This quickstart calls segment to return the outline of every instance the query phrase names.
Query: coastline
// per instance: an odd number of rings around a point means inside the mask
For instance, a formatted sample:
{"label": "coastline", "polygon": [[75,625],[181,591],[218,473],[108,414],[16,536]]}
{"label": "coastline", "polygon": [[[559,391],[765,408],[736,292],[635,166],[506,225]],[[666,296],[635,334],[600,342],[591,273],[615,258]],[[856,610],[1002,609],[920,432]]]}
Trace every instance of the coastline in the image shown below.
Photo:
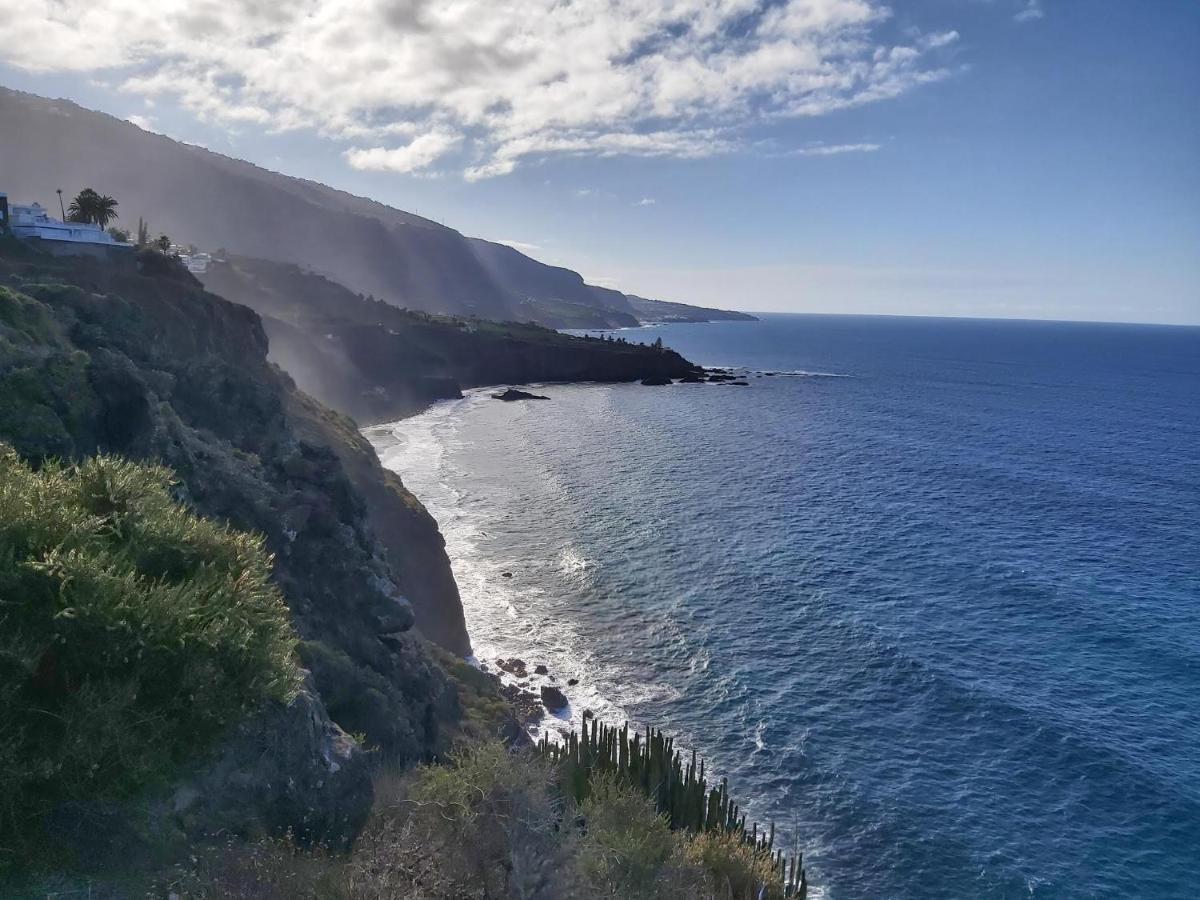
{"label": "coastline", "polygon": [[[544,630],[540,641],[521,638],[544,626],[522,618],[520,597],[532,589],[503,566],[485,558],[475,543],[488,531],[486,518],[461,515],[461,500],[448,484],[446,492],[413,491],[434,517],[442,531],[455,580],[458,587],[473,651],[467,661],[482,671],[497,676],[526,733],[533,739],[549,736],[555,739],[580,726],[587,714],[613,723],[627,720],[626,708],[606,695],[594,679],[598,664],[584,649],[585,641],[566,622],[558,622],[557,633],[548,639]],[[414,470],[438,464],[459,418],[474,404],[502,404],[490,396],[500,385],[467,389],[462,398],[433,401],[425,408],[396,420],[362,427],[361,433],[371,444],[385,469],[399,474],[412,491],[414,481],[426,482],[429,475],[423,472],[414,479]],[[584,579],[591,563],[567,546],[551,552],[545,561]],[[566,708],[551,709],[543,705],[540,695],[542,687],[564,691],[570,703]],[[597,387],[606,384],[556,382],[525,385],[534,389]]]}

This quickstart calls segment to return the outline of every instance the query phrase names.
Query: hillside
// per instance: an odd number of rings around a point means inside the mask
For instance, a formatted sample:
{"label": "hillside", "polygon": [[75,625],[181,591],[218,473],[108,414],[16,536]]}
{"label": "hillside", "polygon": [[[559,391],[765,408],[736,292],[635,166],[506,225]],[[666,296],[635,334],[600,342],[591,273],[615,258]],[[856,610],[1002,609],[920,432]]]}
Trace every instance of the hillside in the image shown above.
{"label": "hillside", "polygon": [[[119,199],[122,224],[131,228],[141,216],[177,241],[212,250],[223,248],[244,256],[301,264],[346,286],[353,292],[376,296],[398,306],[441,314],[472,315],[495,320],[534,321],[553,327],[602,328],[635,324],[638,315],[623,293],[587,285],[577,273],[543,264],[505,246],[467,237],[436,222],[310,181],[286,176],[141,129],[130,123],[71,103],[0,88],[0,191],[8,191],[11,201],[53,204],[57,187],[71,192],[90,185]],[[727,316],[723,312],[687,307],[695,321]]]}
{"label": "hillside", "polygon": [[203,280],[208,290],[253,309],[261,316],[269,339],[271,359],[288,371],[304,391],[365,424],[392,419],[417,411],[437,399],[460,396],[462,388],[493,384],[559,381],[629,381],[654,377],[680,378],[696,368],[673,351],[610,340],[574,337],[538,325],[438,316],[398,309],[388,304],[358,296],[336,283],[292,265],[239,257],[211,265]]}

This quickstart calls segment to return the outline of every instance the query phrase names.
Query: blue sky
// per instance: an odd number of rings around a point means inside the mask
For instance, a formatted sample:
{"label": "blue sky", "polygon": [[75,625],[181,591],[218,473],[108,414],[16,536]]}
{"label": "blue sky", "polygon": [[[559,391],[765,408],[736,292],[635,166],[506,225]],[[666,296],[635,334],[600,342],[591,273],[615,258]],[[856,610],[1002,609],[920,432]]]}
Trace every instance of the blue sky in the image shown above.
{"label": "blue sky", "polygon": [[893,0],[574,0],[570,3],[397,0],[329,0],[278,6],[242,0],[152,4],[130,0],[0,0],[0,84],[63,97],[282,172],[313,178],[441,221],[469,234],[510,242],[539,259],[576,268],[592,281],[659,298],[753,310],[1004,316],[1200,324],[1200,4],[1191,0]]}

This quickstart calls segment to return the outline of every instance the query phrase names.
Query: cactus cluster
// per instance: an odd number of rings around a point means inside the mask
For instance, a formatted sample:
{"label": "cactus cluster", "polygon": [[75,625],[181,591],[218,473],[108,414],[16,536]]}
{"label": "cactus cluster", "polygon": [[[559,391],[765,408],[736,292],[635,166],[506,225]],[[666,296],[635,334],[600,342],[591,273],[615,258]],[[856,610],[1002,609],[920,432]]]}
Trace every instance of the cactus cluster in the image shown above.
{"label": "cactus cluster", "polygon": [[644,732],[630,733],[628,723],[617,729],[595,720],[590,728],[585,718],[578,732],[573,730],[562,743],[544,737],[537,745],[540,753],[558,766],[565,789],[577,803],[582,803],[589,795],[592,772],[610,773],[626,783],[639,788],[652,800],[674,829],[685,829],[694,833],[717,830],[738,833],[761,854],[771,859],[784,885],[785,897],[803,900],[807,895],[807,883],[801,854],[792,855],[774,848],[774,823],[760,833],[757,823],[747,827],[746,817],[729,795],[727,778],[710,788],[706,780],[703,760],[698,760],[694,749],[686,765],[672,738],[647,726]]}

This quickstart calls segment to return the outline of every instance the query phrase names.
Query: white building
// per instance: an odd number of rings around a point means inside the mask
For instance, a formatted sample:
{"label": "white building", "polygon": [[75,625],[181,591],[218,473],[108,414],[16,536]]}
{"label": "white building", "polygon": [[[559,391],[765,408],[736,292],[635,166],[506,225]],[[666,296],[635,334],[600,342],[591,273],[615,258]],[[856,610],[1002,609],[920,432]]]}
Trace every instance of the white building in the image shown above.
{"label": "white building", "polygon": [[44,242],[44,248],[53,253],[71,255],[103,255],[110,251],[132,250],[133,244],[118,241],[97,224],[68,222],[55,219],[38,203],[7,206],[5,195],[0,195],[4,200],[0,205],[0,209],[7,208],[7,221],[3,223],[13,235],[19,238]]}

